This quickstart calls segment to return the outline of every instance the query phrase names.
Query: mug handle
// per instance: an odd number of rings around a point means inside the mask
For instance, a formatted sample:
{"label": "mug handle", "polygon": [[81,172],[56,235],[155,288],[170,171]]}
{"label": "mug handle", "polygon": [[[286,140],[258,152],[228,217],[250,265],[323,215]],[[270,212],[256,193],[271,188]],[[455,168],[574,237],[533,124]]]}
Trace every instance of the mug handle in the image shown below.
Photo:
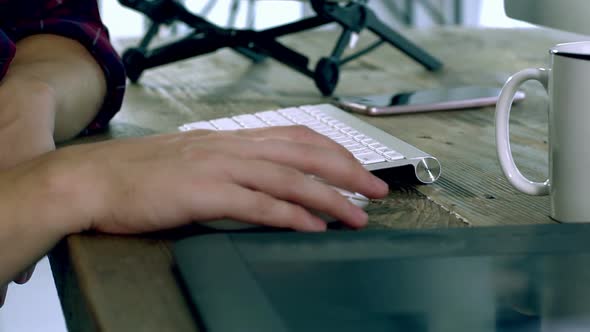
{"label": "mug handle", "polygon": [[531,195],[547,195],[549,192],[549,180],[542,182],[534,182],[524,177],[515,164],[510,147],[509,126],[509,118],[513,100],[518,88],[525,82],[529,80],[537,80],[542,84],[546,91],[548,91],[549,70],[542,68],[529,68],[521,71],[510,77],[502,89],[496,107],[496,138],[497,152],[502,170],[508,181],[517,189],[524,193]]}

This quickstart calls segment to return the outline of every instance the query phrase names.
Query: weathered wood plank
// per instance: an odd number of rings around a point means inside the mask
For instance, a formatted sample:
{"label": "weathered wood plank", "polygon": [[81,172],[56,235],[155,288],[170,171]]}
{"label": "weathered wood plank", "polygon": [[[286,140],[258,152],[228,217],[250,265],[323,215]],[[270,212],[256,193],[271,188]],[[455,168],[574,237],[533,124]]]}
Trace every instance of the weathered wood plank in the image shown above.
{"label": "weathered wood plank", "polygon": [[127,237],[95,236],[87,235],[74,237],[70,242],[70,246],[76,249],[73,262],[82,292],[90,306],[92,315],[96,320],[99,331],[195,331],[195,322],[173,274],[171,253],[165,240]]}

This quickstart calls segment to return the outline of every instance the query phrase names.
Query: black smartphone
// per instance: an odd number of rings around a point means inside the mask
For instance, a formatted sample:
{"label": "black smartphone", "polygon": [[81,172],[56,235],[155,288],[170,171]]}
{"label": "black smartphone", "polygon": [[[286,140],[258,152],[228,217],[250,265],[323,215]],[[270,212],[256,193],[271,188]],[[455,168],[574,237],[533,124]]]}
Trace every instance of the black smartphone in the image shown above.
{"label": "black smartphone", "polygon": [[[420,90],[384,95],[363,96],[351,97],[337,97],[334,102],[338,106],[349,111],[373,116],[401,114],[419,112],[473,108],[495,105],[501,92],[501,88],[478,86],[465,86],[461,87],[440,88]],[[515,96],[514,101],[519,101],[525,98],[525,93],[519,90]]]}

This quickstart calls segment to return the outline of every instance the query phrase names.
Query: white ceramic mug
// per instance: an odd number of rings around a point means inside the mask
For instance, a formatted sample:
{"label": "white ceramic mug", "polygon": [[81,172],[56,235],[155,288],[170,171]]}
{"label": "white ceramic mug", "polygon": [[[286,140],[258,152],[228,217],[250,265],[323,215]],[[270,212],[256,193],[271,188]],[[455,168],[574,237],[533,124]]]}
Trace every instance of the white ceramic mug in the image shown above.
{"label": "white ceramic mug", "polygon": [[[510,77],[504,86],[496,107],[496,140],[498,157],[505,176],[514,187],[523,192],[532,195],[550,195],[551,207],[550,215],[553,219],[563,222],[590,222],[590,42],[578,42],[557,45],[550,49],[551,59],[551,67],[547,69],[525,69]],[[549,98],[549,179],[543,182],[534,182],[523,176],[515,164],[511,151],[509,139],[509,118],[512,100],[519,86],[527,80],[537,80],[546,88]]]}

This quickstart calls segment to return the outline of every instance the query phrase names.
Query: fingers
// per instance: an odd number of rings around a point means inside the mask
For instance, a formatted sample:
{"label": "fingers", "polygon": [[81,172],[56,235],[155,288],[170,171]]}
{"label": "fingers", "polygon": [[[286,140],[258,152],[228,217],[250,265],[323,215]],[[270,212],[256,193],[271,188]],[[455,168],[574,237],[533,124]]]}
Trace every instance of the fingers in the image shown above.
{"label": "fingers", "polygon": [[[237,183],[245,187],[266,193],[281,200],[295,203],[313,211],[319,211],[334,217],[348,225],[357,228],[365,226],[368,220],[367,214],[331,187],[304,174],[294,169],[274,164],[264,161],[248,161],[238,167],[234,166],[229,170]],[[248,167],[248,172],[243,171],[243,166]]]}
{"label": "fingers", "polygon": [[[330,184],[371,197],[381,197],[387,194],[387,185],[372,175],[347,151],[335,142],[306,128],[298,127],[284,127],[248,131],[174,134],[114,143],[115,153],[106,145],[90,151],[98,162],[104,159],[113,161],[102,171],[106,179],[103,192],[115,187],[120,195],[100,195],[100,197],[113,197],[113,204],[99,204],[107,207],[92,214],[92,229],[116,233],[148,231],[172,227],[194,220],[202,221],[229,218],[246,222],[305,231],[320,231],[326,228],[325,222],[309,211],[315,211],[330,215],[353,227],[363,227],[368,219],[365,213],[325,183],[312,179],[310,175],[320,177]],[[125,181],[112,181],[110,174],[125,174]]]}
{"label": "fingers", "polygon": [[7,292],[8,284],[6,285],[0,286],[0,308],[2,307],[5,302],[5,300]]}
{"label": "fingers", "polygon": [[263,128],[249,129],[245,129],[230,131],[193,130],[183,133],[191,138],[198,139],[209,134],[218,135],[232,135],[252,139],[256,141],[263,141],[269,139],[277,139],[308,144],[320,147],[330,148],[339,151],[352,157],[349,151],[342,146],[331,139],[312,130],[312,129],[300,125],[280,126]]}
{"label": "fingers", "polygon": [[220,132],[210,132],[210,136],[202,133],[189,134],[189,139],[192,143],[186,144],[182,151],[191,151],[191,145],[202,147],[204,141],[209,141],[208,147],[214,151],[220,151],[249,159],[262,159],[275,162],[296,168],[306,173],[313,174],[323,178],[328,182],[341,188],[360,193],[371,198],[381,198],[388,194],[388,186],[384,182],[373,176],[358,162],[348,150],[325,136],[303,126],[287,126]]}
{"label": "fingers", "polygon": [[211,141],[208,146],[217,151],[222,151],[246,159],[257,159],[269,161],[294,168],[308,174],[312,174],[320,177],[332,184],[349,190],[358,192],[372,198],[377,198],[385,196],[389,189],[384,182],[370,174],[350,153],[326,147],[273,138],[262,140],[245,139],[232,136],[224,136]]}
{"label": "fingers", "polygon": [[29,275],[28,272],[22,272],[24,273],[20,273],[14,280],[14,282],[18,284],[22,284],[26,283],[29,279]]}
{"label": "fingers", "polygon": [[[303,126],[290,126],[288,127],[278,127],[264,128],[262,134],[282,139],[289,142],[298,144],[299,149],[289,150],[289,155],[298,164],[288,164],[309,173],[315,174],[342,188],[358,192],[372,198],[381,198],[388,194],[388,187],[386,183],[371,175],[364,168],[349,151],[329,138]],[[276,156],[283,157],[288,155],[279,149],[274,151]],[[333,160],[337,158],[345,158],[346,162]],[[274,140],[270,139],[262,141],[270,144]],[[316,147],[315,153],[308,150],[312,147]],[[270,159],[279,162],[285,161],[280,159]],[[257,134],[253,130],[249,135]],[[273,150],[261,150],[269,153]]]}
{"label": "fingers", "polygon": [[[329,183],[348,190],[361,193],[372,198],[379,198],[385,196],[388,191],[388,187],[386,183],[374,176],[369,172],[351,155],[347,152],[344,154],[332,149],[328,149],[311,145],[292,142],[284,143],[269,140],[263,143],[261,150],[264,154],[265,159],[298,169],[308,174],[312,174],[320,177]],[[283,153],[286,149],[290,153]]]}
{"label": "fingers", "polygon": [[346,149],[329,138],[316,132],[309,128],[299,125],[293,126],[281,126],[264,128],[243,130],[235,131],[238,135],[262,139],[269,138],[282,139],[319,146],[336,149],[348,153]]}
{"label": "fingers", "polygon": [[37,265],[34,264],[24,272],[20,274],[17,278],[15,278],[14,282],[18,284],[23,284],[29,281],[31,278],[35,269],[35,266]]}
{"label": "fingers", "polygon": [[[324,221],[313,215],[300,206],[275,198],[265,193],[249,189],[238,185],[228,184],[215,186],[210,193],[210,201],[206,202],[208,215],[202,216],[206,219],[212,220],[224,218],[229,218],[242,221],[249,223],[284,228],[289,228],[300,231],[314,232],[323,231],[327,228]],[[197,208],[197,214],[201,215],[204,210]],[[223,197],[223,200],[218,200],[219,197]]]}

